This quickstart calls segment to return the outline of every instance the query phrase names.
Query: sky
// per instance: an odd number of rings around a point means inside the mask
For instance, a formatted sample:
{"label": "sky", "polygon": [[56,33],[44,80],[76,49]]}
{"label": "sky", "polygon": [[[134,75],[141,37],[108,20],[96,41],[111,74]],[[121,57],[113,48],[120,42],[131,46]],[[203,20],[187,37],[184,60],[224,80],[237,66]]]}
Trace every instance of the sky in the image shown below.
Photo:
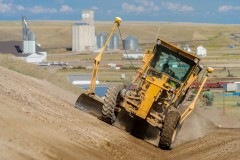
{"label": "sky", "polygon": [[21,20],[21,16],[26,16],[28,20],[70,20],[81,21],[81,12],[85,9],[91,9],[95,11],[95,21],[112,21],[116,16],[120,17],[125,21],[146,21],[169,22],[186,22],[203,23],[226,24],[240,24],[240,0],[0,0],[0,20]]}

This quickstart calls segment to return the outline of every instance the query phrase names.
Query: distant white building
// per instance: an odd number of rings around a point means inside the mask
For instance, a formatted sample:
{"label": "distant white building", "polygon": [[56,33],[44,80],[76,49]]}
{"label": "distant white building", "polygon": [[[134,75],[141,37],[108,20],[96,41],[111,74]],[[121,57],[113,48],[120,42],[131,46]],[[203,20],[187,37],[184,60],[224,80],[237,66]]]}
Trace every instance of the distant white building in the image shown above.
{"label": "distant white building", "polygon": [[41,62],[46,61],[47,57],[47,52],[38,44],[36,44],[35,34],[29,28],[26,19],[27,18],[23,16],[22,19],[22,41],[1,41],[0,44],[0,54],[11,54],[24,60],[27,62],[33,63],[37,63]]}
{"label": "distant white building", "polygon": [[37,63],[45,61],[47,57],[47,52],[43,51],[39,52],[37,52],[36,48],[41,48],[41,47],[36,45],[36,42],[35,33],[30,30],[27,23],[26,18],[24,15],[22,18],[22,45],[22,51],[19,46],[19,49],[24,56],[18,56],[21,57],[28,62],[33,63]]}
{"label": "distant white building", "polygon": [[191,52],[191,49],[187,43],[183,48],[185,51],[190,52]]}
{"label": "distant white building", "polygon": [[[74,85],[78,85],[83,86],[90,85],[91,81],[91,74],[81,74],[79,75],[68,75],[68,81]],[[99,80],[96,80],[96,84],[99,84],[100,83]]]}
{"label": "distant white building", "polygon": [[37,63],[41,62],[46,61],[47,57],[47,52],[42,48],[37,45],[35,45],[36,51],[35,53],[23,53],[23,48],[22,44],[24,44],[20,41],[1,41],[0,44],[0,54],[11,54],[24,60],[27,62],[33,63]]}
{"label": "distant white building", "polygon": [[92,10],[84,10],[82,13],[82,22],[80,23],[75,23],[72,27],[72,51],[76,52],[89,51],[94,51],[96,48],[95,28],[94,23],[94,11]]}
{"label": "distant white building", "polygon": [[116,68],[117,66],[117,64],[113,63],[109,63],[108,66],[110,66],[112,68]]}
{"label": "distant white building", "polygon": [[197,53],[196,54],[200,57],[206,57],[207,55],[207,51],[205,47],[204,49],[204,47],[200,45],[200,46],[197,47]]}
{"label": "distant white building", "polygon": [[38,53],[33,53],[26,57],[21,58],[23,59],[27,62],[32,63],[39,63],[45,61],[46,61],[47,55],[47,53],[45,52],[40,52],[37,54]]}
{"label": "distant white building", "polygon": [[123,59],[143,59],[144,55],[143,53],[133,53],[129,54],[123,54]]}

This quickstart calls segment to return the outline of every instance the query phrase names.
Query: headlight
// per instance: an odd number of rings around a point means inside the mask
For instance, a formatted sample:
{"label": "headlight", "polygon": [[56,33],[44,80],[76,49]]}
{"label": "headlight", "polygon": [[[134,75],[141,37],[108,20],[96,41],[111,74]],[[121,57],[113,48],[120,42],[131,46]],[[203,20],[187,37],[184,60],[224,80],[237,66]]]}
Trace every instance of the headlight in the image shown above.
{"label": "headlight", "polygon": [[146,77],[146,73],[144,73],[142,77],[144,80]]}

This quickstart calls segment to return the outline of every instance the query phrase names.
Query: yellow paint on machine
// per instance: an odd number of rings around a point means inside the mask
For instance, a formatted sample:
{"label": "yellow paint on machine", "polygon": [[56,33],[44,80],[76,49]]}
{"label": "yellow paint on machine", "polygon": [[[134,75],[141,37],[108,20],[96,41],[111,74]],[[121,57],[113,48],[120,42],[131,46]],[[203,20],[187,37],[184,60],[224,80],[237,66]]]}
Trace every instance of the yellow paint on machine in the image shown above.
{"label": "yellow paint on machine", "polygon": [[[156,97],[159,93],[161,89],[159,86],[152,84],[151,84],[146,92],[144,99],[141,104],[139,108],[136,113],[136,115],[144,119],[146,118],[147,114],[148,114],[150,109]],[[154,97],[155,97],[155,98],[151,98]]]}

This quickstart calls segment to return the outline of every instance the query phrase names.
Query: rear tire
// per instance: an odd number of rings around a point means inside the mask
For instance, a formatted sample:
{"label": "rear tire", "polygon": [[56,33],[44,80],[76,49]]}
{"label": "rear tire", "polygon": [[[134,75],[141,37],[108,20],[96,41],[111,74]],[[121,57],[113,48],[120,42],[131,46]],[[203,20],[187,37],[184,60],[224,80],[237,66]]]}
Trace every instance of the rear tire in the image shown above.
{"label": "rear tire", "polygon": [[122,88],[121,86],[117,86],[113,87],[109,87],[106,92],[103,105],[102,108],[102,120],[109,124],[113,124],[115,122],[116,118],[116,107],[119,100],[119,93],[121,92]]}
{"label": "rear tire", "polygon": [[176,137],[177,133],[177,128],[180,118],[180,114],[178,112],[174,111],[170,111],[166,116],[164,121],[163,128],[160,134],[159,148],[166,150],[172,149],[171,148],[171,147]]}

